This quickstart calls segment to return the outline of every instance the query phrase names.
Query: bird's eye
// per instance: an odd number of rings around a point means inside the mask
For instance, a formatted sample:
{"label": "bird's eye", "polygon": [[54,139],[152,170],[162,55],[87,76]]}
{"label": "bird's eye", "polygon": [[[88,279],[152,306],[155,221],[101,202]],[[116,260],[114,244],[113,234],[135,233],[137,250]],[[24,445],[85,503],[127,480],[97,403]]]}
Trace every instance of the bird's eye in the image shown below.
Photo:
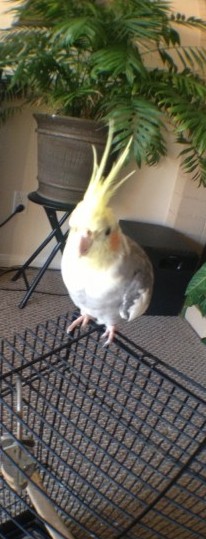
{"label": "bird's eye", "polygon": [[111,227],[108,227],[105,231],[105,235],[108,236],[111,232]]}

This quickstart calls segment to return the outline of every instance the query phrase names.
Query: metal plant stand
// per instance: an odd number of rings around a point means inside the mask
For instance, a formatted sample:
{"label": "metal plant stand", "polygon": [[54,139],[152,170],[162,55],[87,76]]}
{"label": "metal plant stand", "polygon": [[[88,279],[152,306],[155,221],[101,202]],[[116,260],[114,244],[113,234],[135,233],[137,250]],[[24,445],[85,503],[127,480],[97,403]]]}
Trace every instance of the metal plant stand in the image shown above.
{"label": "metal plant stand", "polygon": [[[66,315],[55,321],[48,321],[46,325],[39,325],[35,331],[26,330],[24,335],[17,335],[12,343],[3,340],[1,349],[0,394],[1,412],[2,461],[1,470],[12,469],[18,488],[12,489],[2,473],[0,488],[0,500],[1,512],[0,539],[40,539],[51,537],[49,525],[37,512],[28,495],[28,484],[35,469],[40,476],[44,490],[44,494],[53,505],[64,524],[76,539],[206,539],[206,389],[166,365],[160,360],[119,334],[109,349],[102,346],[101,333],[96,325],[91,325],[85,333],[77,330],[72,337],[67,337],[66,328],[70,321]],[[21,407],[18,408],[17,384],[21,382]],[[7,448],[13,444],[17,447],[15,455]],[[65,537],[60,534],[52,537]]]}
{"label": "metal plant stand", "polygon": [[[63,252],[68,231],[64,232],[62,231],[62,227],[75,206],[69,204],[51,201],[41,196],[37,192],[33,192],[28,195],[29,200],[43,207],[51,227],[51,231],[48,235],[32,254],[17,271],[12,278],[12,281],[16,281],[22,276],[27,289],[23,298],[19,304],[19,308],[24,308],[28,301],[44,274],[59,251]],[[30,284],[27,277],[27,270],[37,257],[54,238],[56,243],[44,263]],[[58,218],[57,211],[64,212],[63,217]]]}

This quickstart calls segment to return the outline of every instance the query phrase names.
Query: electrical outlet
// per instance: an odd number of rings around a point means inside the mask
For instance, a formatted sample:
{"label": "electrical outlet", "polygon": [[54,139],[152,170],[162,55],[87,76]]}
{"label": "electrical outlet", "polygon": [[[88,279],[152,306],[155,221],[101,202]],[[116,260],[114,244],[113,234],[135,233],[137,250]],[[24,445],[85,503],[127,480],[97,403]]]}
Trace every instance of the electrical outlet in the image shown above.
{"label": "electrical outlet", "polygon": [[25,209],[26,209],[28,201],[27,194],[25,191],[14,191],[13,196],[12,212],[14,212],[17,206],[21,204],[23,205]]}

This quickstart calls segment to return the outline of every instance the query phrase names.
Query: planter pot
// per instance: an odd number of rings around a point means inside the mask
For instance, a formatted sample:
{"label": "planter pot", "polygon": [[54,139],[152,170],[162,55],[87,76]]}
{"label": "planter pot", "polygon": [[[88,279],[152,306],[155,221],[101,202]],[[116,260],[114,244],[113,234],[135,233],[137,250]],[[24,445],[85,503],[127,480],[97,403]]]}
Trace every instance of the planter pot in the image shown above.
{"label": "planter pot", "polygon": [[194,330],[199,336],[202,340],[206,338],[206,317],[202,316],[202,315],[199,309],[194,305],[186,308],[185,317]]}
{"label": "planter pot", "polygon": [[[99,161],[104,151],[107,135],[107,128],[100,123],[91,120],[87,120],[69,117],[64,117],[53,115],[39,114],[35,114],[34,117],[37,123],[38,161],[38,194],[52,201],[64,203],[75,204],[81,200],[86,189],[91,176],[93,165],[93,157],[92,146],[93,144],[96,148]],[[111,165],[110,161],[107,172]]]}

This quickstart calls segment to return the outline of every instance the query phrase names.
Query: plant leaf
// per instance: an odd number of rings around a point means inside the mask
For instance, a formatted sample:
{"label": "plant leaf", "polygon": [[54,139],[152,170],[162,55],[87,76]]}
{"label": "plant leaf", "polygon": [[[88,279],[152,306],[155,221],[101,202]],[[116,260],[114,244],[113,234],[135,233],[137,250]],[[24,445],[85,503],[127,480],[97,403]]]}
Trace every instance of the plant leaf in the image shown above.
{"label": "plant leaf", "polygon": [[186,289],[185,295],[188,296],[199,297],[200,293],[206,296],[206,261],[201,267],[193,276]]}

